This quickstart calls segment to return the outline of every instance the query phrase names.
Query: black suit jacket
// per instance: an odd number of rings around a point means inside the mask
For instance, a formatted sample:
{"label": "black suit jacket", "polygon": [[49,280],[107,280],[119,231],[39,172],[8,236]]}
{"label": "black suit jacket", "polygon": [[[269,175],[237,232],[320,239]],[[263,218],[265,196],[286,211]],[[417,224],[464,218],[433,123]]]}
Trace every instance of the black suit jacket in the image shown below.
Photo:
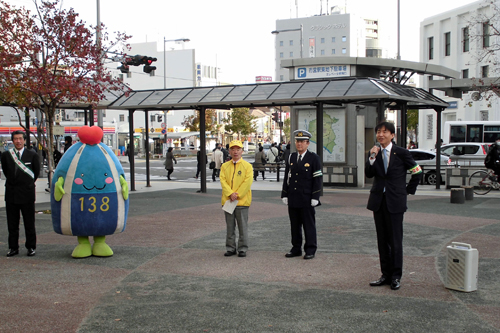
{"label": "black suit jacket", "polygon": [[[40,164],[38,155],[35,151],[25,147],[21,159],[27,167],[33,171],[35,179],[32,178],[18,167],[14,162],[14,160],[9,151],[5,151],[1,156],[2,169],[6,179],[5,186],[5,201],[11,203],[20,204],[35,203],[35,182],[39,175],[40,169]],[[16,173],[16,168],[18,169]]]}
{"label": "black suit jacket", "polygon": [[322,169],[319,156],[313,152],[307,151],[307,152],[299,165],[297,162],[298,157],[296,152],[290,155],[289,159],[290,163],[286,163],[285,173],[281,197],[288,197],[288,206],[295,208],[311,207],[311,199],[315,199],[319,201],[322,183]]}
{"label": "black suit jacket", "polygon": [[[379,211],[385,189],[385,193],[388,211],[391,213],[404,213],[407,209],[407,195],[415,193],[422,176],[422,172],[408,150],[397,146],[393,144],[391,149],[388,169],[386,174],[384,168],[382,157],[382,150],[377,155],[375,161],[372,166],[367,160],[365,167],[365,175],[369,178],[375,178],[371,189],[367,207],[371,211]],[[412,174],[410,182],[406,185],[406,179],[407,171],[416,167],[420,172]]]}

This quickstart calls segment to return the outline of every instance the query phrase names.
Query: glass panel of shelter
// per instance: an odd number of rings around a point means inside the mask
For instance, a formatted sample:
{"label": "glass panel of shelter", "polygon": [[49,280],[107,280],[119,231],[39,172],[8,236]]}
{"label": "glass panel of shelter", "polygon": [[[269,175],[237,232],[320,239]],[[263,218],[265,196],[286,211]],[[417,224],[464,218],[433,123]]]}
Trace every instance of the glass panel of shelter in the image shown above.
{"label": "glass panel of shelter", "polygon": [[147,105],[156,105],[158,104],[167,96],[174,90],[170,89],[168,90],[156,91],[147,98],[142,104]]}
{"label": "glass panel of shelter", "polygon": [[340,80],[330,81],[327,86],[326,86],[318,97],[322,97],[326,98],[331,97],[340,97],[345,95],[347,91],[354,81],[355,80],[349,79],[351,80]]}
{"label": "glass panel of shelter", "polygon": [[209,88],[203,88],[193,89],[187,96],[182,99],[182,103],[196,103],[198,102],[206,95],[212,90],[215,88],[211,87]]}
{"label": "glass panel of shelter", "polygon": [[203,98],[200,102],[218,102],[222,100],[233,88],[234,90],[234,86],[229,86],[227,87],[216,87]]}
{"label": "glass panel of shelter", "polygon": [[262,85],[258,85],[245,99],[246,100],[264,100],[268,99],[270,95],[274,92],[279,85],[280,84],[266,84]]}
{"label": "glass panel of shelter", "polygon": [[233,90],[222,100],[226,102],[229,101],[240,101],[244,100],[247,95],[257,86],[254,85],[246,85],[242,86],[235,86]]}
{"label": "glass panel of shelter", "polygon": [[279,85],[279,86],[272,94],[272,95],[267,99],[272,100],[291,99],[295,94],[304,84],[303,82],[298,82],[300,83],[283,83]]}
{"label": "glass panel of shelter", "polygon": [[166,97],[162,102],[162,104],[176,104],[180,101],[188,94],[194,89],[192,88],[188,88],[190,89],[185,89],[173,90],[171,94]]}
{"label": "glass panel of shelter", "polygon": [[380,95],[387,95],[387,93],[381,89],[375,84],[373,83],[369,80],[356,80],[352,86],[348,89],[347,96],[359,96]]}
{"label": "glass panel of shelter", "polygon": [[127,106],[132,105],[136,106],[141,104],[143,100],[145,100],[148,96],[152,94],[152,91],[139,91],[141,92],[136,92],[131,95],[130,98],[125,101],[121,106]]}
{"label": "glass panel of shelter", "polygon": [[318,82],[305,82],[301,87],[297,93],[292,97],[296,98],[316,98],[328,83],[327,81],[320,81]]}

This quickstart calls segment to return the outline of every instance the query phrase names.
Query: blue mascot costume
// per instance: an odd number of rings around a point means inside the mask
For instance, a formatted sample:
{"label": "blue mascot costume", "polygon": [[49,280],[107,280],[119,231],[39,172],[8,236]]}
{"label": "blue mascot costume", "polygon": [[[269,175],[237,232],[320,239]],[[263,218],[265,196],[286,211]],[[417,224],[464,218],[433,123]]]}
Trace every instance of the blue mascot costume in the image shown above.
{"label": "blue mascot costume", "polygon": [[[78,132],[79,142],[70,147],[59,162],[52,179],[52,188],[51,203],[53,227],[55,232],[64,235],[78,236],[78,245],[71,254],[75,258],[84,258],[92,255],[102,257],[113,256],[113,251],[105,242],[105,236],[124,231],[129,208],[128,185],[124,176],[124,171],[118,159],[108,146],[100,142],[103,136],[102,129],[97,126],[82,126]],[[94,246],[90,245],[89,236],[94,236]]]}

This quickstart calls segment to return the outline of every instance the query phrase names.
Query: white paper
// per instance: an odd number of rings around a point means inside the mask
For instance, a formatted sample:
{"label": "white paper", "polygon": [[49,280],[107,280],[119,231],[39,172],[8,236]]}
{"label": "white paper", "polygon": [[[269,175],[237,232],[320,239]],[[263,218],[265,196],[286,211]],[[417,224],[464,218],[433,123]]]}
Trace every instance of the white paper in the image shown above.
{"label": "white paper", "polygon": [[234,210],[236,207],[238,203],[238,200],[235,200],[231,202],[232,201],[228,199],[225,203],[222,208],[223,210],[230,214],[233,214]]}

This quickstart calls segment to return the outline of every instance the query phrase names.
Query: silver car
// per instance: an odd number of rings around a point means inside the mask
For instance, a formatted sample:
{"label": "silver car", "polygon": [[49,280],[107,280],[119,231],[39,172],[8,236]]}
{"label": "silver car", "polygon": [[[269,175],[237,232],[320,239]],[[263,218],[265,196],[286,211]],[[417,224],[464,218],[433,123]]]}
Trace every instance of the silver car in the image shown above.
{"label": "silver car", "polygon": [[482,143],[464,142],[462,143],[452,143],[441,146],[441,154],[451,157],[452,164],[459,164],[460,166],[479,165],[484,166],[484,160],[486,156],[490,146],[486,143]]}
{"label": "silver car", "polygon": [[[417,149],[410,149],[409,151],[414,159],[422,168],[424,175],[424,180],[425,184],[434,185],[436,184],[437,177],[436,168],[436,153],[432,151]],[[441,178],[443,183],[445,177],[444,168],[452,163],[449,157],[445,155],[441,155]]]}

